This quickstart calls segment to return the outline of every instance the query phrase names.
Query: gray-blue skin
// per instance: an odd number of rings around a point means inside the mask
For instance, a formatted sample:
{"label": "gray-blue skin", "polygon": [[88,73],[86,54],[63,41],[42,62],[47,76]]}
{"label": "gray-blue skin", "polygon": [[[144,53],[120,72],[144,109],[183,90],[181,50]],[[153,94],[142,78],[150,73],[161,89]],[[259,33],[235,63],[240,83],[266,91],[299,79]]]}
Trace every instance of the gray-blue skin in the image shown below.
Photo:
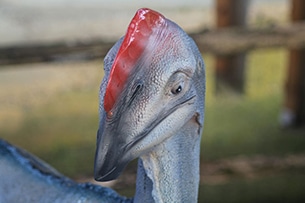
{"label": "gray-blue skin", "polygon": [[101,84],[100,97],[100,124],[98,133],[94,175],[96,180],[105,181],[117,178],[128,163],[132,160],[139,157],[136,192],[134,199],[130,200],[120,196],[112,190],[90,184],[78,184],[62,175],[45,163],[31,155],[5,142],[0,139],[0,202],[132,202],[197,202],[199,181],[199,169],[200,143],[204,117],[205,75],[204,64],[200,52],[191,38],[178,26],[167,19],[167,29],[161,31],[149,41],[143,54],[114,106],[112,118],[107,118],[103,105],[105,90],[112,64],[122,40],[118,41],[105,57],[105,76]]}
{"label": "gray-blue skin", "polygon": [[95,180],[106,181],[117,178],[128,162],[139,157],[135,202],[197,202],[199,178],[200,141],[204,115],[205,81],[205,71],[202,56],[194,42],[179,26],[166,19],[167,29],[160,30],[150,37],[143,55],[137,62],[129,78],[112,111],[113,116],[108,118],[103,107],[105,91],[113,61],[123,40],[117,42],[107,55],[105,59],[105,75],[100,90],[100,124],[97,139],[97,146],[95,162]]}
{"label": "gray-blue skin", "polygon": [[132,202],[132,200],[122,197],[110,188],[106,188],[88,183],[77,183],[61,174],[43,161],[23,150],[16,147],[0,139],[0,203],[37,203],[35,202],[44,203],[69,203],[73,202],[78,203],[115,203],[119,202],[124,203]]}

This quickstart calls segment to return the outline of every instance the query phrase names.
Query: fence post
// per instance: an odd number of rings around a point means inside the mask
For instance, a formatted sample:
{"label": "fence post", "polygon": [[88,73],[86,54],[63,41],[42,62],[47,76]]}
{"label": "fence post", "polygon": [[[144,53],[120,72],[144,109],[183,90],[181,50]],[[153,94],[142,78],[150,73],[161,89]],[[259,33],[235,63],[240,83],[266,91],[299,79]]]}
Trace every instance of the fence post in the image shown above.
{"label": "fence post", "polygon": [[[215,68],[216,92],[217,93],[223,92],[228,90],[232,90],[239,93],[244,93],[244,79],[245,59],[245,55],[243,52],[242,54],[222,55],[216,55]],[[249,0],[216,0],[216,25],[218,29],[235,26],[246,26],[246,17],[248,4]]]}
{"label": "fence post", "polygon": [[[304,125],[305,123],[305,48],[301,49],[290,49],[289,54],[289,59],[286,77],[285,89],[284,108],[281,117],[281,123],[283,127],[290,127]],[[291,0],[291,21],[294,22],[305,21],[305,0]]]}

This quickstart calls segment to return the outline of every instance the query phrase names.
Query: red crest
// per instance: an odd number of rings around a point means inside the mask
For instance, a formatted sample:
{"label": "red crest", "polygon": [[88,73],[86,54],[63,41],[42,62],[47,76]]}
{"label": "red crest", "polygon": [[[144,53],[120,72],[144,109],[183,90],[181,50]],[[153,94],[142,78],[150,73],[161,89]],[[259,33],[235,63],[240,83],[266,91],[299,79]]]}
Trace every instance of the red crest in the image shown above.
{"label": "red crest", "polygon": [[148,42],[149,38],[155,29],[165,24],[165,20],[164,16],[157,12],[147,8],[143,8],[138,10],[129,25],[126,34],[115,58],[112,66],[104,98],[104,108],[108,115],[112,115],[111,111],[119,95],[122,91],[126,82],[136,63],[141,56]]}

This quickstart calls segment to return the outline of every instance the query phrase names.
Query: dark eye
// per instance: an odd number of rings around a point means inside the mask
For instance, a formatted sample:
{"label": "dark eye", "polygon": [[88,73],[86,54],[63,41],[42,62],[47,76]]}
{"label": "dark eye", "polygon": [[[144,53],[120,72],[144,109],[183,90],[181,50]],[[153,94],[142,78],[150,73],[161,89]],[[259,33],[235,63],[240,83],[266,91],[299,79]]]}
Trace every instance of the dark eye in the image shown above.
{"label": "dark eye", "polygon": [[171,90],[172,94],[177,95],[175,94],[179,94],[182,90],[182,86],[180,85],[176,87]]}
{"label": "dark eye", "polygon": [[165,92],[170,96],[174,96],[181,95],[187,92],[190,86],[189,84],[190,78],[186,73],[181,71],[176,71],[178,72],[173,73],[169,79],[168,80]]}

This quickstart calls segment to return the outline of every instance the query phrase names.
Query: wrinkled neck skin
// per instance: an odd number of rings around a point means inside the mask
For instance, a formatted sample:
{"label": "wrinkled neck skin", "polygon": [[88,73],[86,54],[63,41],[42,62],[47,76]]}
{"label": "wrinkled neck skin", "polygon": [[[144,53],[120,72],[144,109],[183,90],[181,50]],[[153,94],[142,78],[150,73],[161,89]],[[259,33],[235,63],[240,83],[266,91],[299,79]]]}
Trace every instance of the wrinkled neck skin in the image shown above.
{"label": "wrinkled neck skin", "polygon": [[155,202],[159,203],[172,202],[197,202],[199,182],[200,178],[199,173],[200,145],[201,132],[200,127],[194,116],[190,121],[181,128],[177,134],[171,137],[153,149],[153,151],[141,157],[140,157],[138,165],[136,194],[133,202]]}

